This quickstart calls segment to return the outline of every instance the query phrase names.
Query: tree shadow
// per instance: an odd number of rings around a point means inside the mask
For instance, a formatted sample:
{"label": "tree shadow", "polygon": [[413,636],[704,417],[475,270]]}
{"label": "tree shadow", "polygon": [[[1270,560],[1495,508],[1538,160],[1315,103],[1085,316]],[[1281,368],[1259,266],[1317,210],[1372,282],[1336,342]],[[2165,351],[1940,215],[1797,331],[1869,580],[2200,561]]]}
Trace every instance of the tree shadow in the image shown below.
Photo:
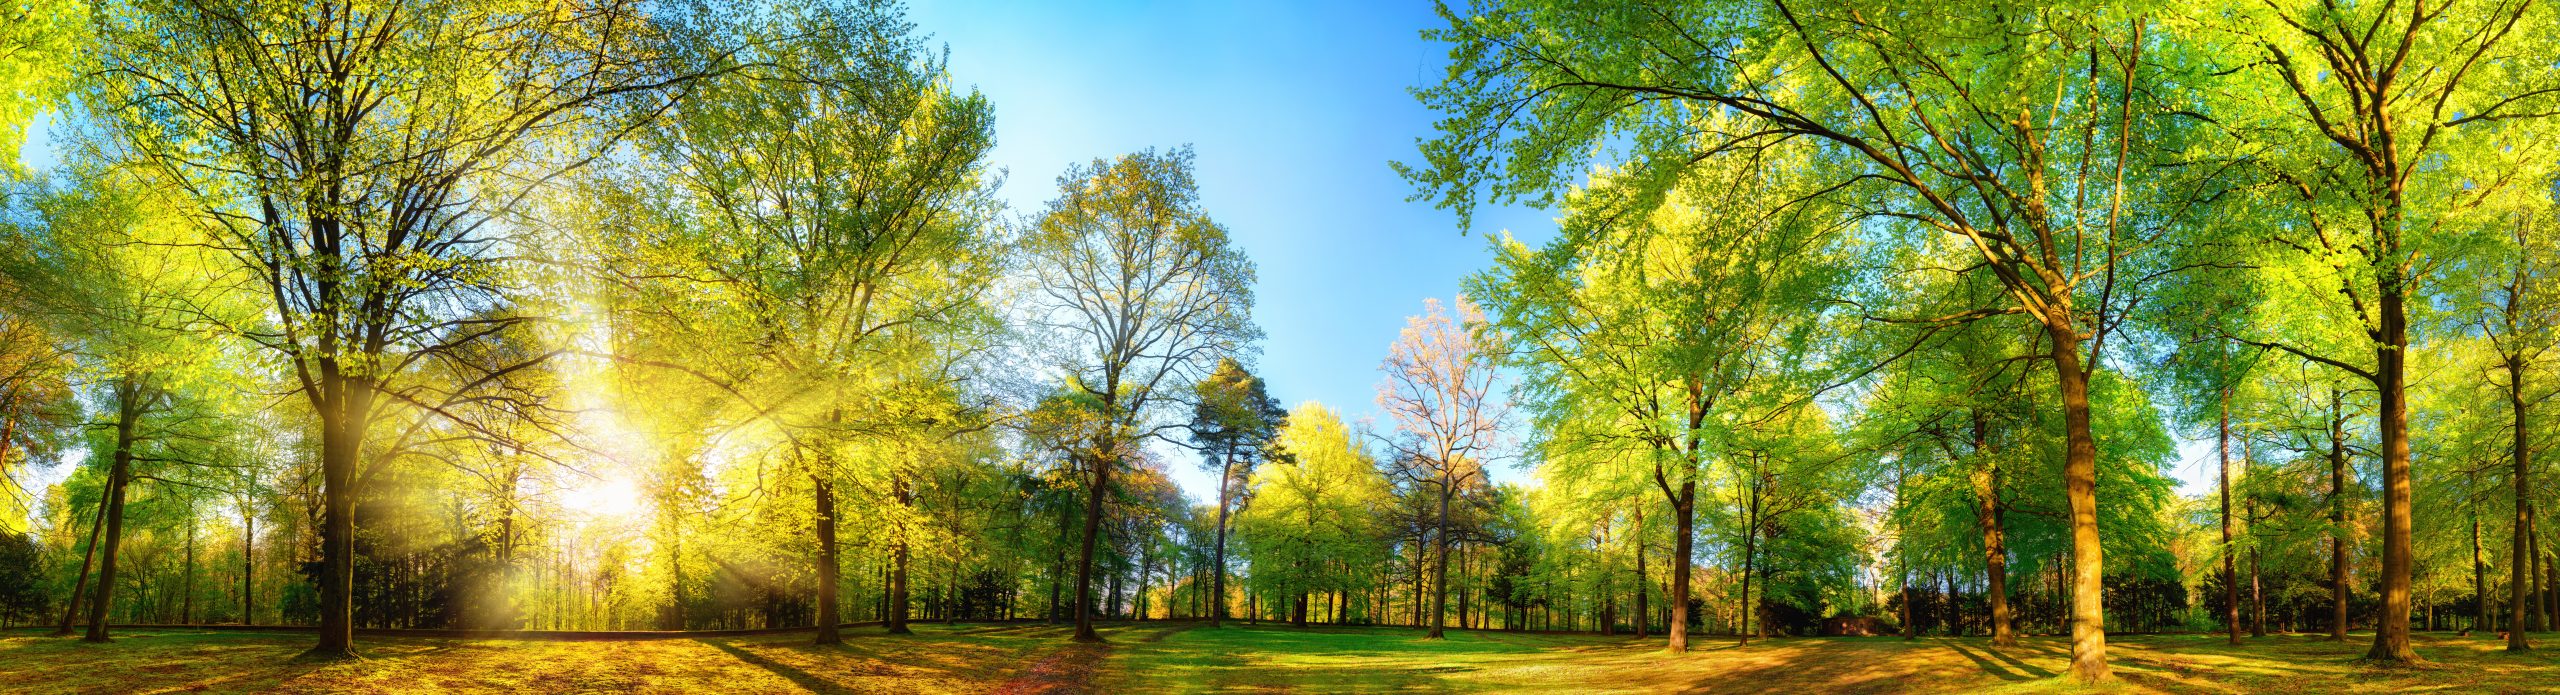
{"label": "tree shadow", "polygon": [[2050,670],[2035,666],[2006,653],[1998,648],[1986,648],[1985,650],[1993,656],[2030,675],[2040,678],[2054,678],[2057,674]]}
{"label": "tree shadow", "polygon": [[2027,675],[2007,668],[1984,657],[1975,651],[1957,643],[1946,643],[1947,647],[1975,663],[1979,668],[2003,680],[2011,682],[2022,682],[2032,679]]}
{"label": "tree shadow", "polygon": [[836,693],[851,692],[848,688],[797,668],[770,659],[741,648],[727,641],[715,642],[707,639],[698,641],[718,649],[746,663],[757,666],[813,692],[820,693]]}

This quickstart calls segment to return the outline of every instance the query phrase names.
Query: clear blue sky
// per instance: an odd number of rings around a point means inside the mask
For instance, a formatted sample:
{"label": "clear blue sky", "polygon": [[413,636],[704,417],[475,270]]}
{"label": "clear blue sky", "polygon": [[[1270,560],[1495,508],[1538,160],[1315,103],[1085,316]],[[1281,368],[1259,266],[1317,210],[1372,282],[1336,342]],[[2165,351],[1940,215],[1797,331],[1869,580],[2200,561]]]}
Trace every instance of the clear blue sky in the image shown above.
{"label": "clear blue sky", "polygon": [[[1405,90],[1440,80],[1447,50],[1417,33],[1442,22],[1426,2],[1148,2],[1083,3],[957,0],[918,2],[909,12],[919,29],[948,47],[954,80],[986,93],[996,109],[998,143],[993,160],[1010,174],[1003,195],[1019,214],[1036,211],[1055,194],[1056,178],[1068,164],[1153,147],[1194,146],[1203,205],[1258,265],[1256,320],[1267,333],[1258,369],[1284,404],[1318,400],[1354,419],[1382,416],[1373,404],[1379,364],[1409,315],[1420,313],[1425,297],[1451,298],[1465,275],[1488,264],[1487,238],[1508,228],[1525,238],[1544,239],[1554,229],[1551,215],[1515,208],[1479,216],[1475,231],[1462,236],[1453,214],[1406,198],[1415,190],[1388,167],[1415,154],[1417,138],[1430,136],[1433,116]],[[1197,500],[1213,497],[1215,480],[1184,461],[1174,473]],[[1504,470],[1497,479],[1525,480],[1520,472]]]}

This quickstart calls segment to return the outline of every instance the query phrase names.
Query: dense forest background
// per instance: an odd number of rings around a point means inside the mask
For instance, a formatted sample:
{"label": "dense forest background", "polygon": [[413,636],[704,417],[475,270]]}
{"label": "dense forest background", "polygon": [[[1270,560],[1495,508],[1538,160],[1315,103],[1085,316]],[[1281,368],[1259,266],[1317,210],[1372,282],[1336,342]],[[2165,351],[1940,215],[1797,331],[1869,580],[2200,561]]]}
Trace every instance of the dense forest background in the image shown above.
{"label": "dense forest background", "polygon": [[[0,256],[0,620],[109,637],[113,623],[317,625],[320,653],[347,652],[356,627],[654,631],[809,626],[827,643],[853,622],[1000,620],[1214,619],[1661,634],[1678,651],[1698,635],[2073,633],[2074,676],[2104,677],[2104,631],[2374,631],[2375,658],[2411,660],[2410,629],[2539,630],[2560,613],[2560,557],[2541,534],[2560,374],[2559,10],[2535,3],[2091,3],[1913,8],[1866,2],[1491,3],[1444,7],[1448,72],[1414,94],[1445,119],[1394,163],[1417,197],[1469,220],[1481,204],[1525,204],[1551,211],[1558,231],[1534,244],[1496,234],[1495,257],[1453,300],[1424,302],[1376,366],[1378,419],[1274,400],[1256,370],[1255,267],[1202,202],[1189,148],[1121,153],[1067,166],[1048,205],[1014,210],[994,196],[994,105],[893,2],[317,2],[236,6],[187,0],[41,0],[0,8],[0,151],[49,118],[58,164],[7,167]],[[2170,475],[2182,442],[2210,442],[2216,484],[2184,496]],[[1169,472],[1208,470],[1215,495],[1186,495]]]}

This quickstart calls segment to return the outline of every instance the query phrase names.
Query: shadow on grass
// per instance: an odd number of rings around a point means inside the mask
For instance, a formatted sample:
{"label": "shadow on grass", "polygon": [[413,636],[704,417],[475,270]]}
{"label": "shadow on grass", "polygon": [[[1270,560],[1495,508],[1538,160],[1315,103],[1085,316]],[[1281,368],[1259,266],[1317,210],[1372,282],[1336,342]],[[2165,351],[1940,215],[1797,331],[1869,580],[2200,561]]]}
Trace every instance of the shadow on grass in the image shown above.
{"label": "shadow on grass", "polygon": [[1979,653],[1960,644],[1950,643],[1946,646],[1970,660],[1982,670],[2008,682],[2021,682],[2030,680],[2030,676],[2007,668],[1986,658]]}
{"label": "shadow on grass", "polygon": [[834,693],[851,692],[846,687],[789,665],[775,661],[739,647],[727,641],[697,640],[727,653],[741,661],[765,670],[813,692],[822,693]]}

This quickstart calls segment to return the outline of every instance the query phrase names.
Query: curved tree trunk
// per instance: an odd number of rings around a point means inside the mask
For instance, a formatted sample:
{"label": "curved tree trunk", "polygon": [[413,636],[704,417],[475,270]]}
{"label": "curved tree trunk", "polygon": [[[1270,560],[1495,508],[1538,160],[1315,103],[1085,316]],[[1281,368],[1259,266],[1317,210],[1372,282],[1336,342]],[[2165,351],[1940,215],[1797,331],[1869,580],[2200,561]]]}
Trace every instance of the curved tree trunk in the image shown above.
{"label": "curved tree trunk", "polygon": [[87,629],[82,640],[89,642],[109,641],[108,614],[111,607],[127,490],[131,480],[132,447],[136,426],[143,407],[141,388],[129,379],[117,383],[118,415],[115,445],[106,492],[102,500],[105,529],[98,553],[100,559],[95,590],[92,594]]}
{"label": "curved tree trunk", "polygon": [[1973,417],[1973,450],[1980,459],[1973,476],[1976,495],[1978,521],[1984,542],[1989,608],[1991,616],[1994,647],[2015,647],[2017,641],[2007,594],[2005,537],[1998,488],[1998,470],[1996,461],[1989,455],[1992,451],[1984,417],[1977,411]]}

